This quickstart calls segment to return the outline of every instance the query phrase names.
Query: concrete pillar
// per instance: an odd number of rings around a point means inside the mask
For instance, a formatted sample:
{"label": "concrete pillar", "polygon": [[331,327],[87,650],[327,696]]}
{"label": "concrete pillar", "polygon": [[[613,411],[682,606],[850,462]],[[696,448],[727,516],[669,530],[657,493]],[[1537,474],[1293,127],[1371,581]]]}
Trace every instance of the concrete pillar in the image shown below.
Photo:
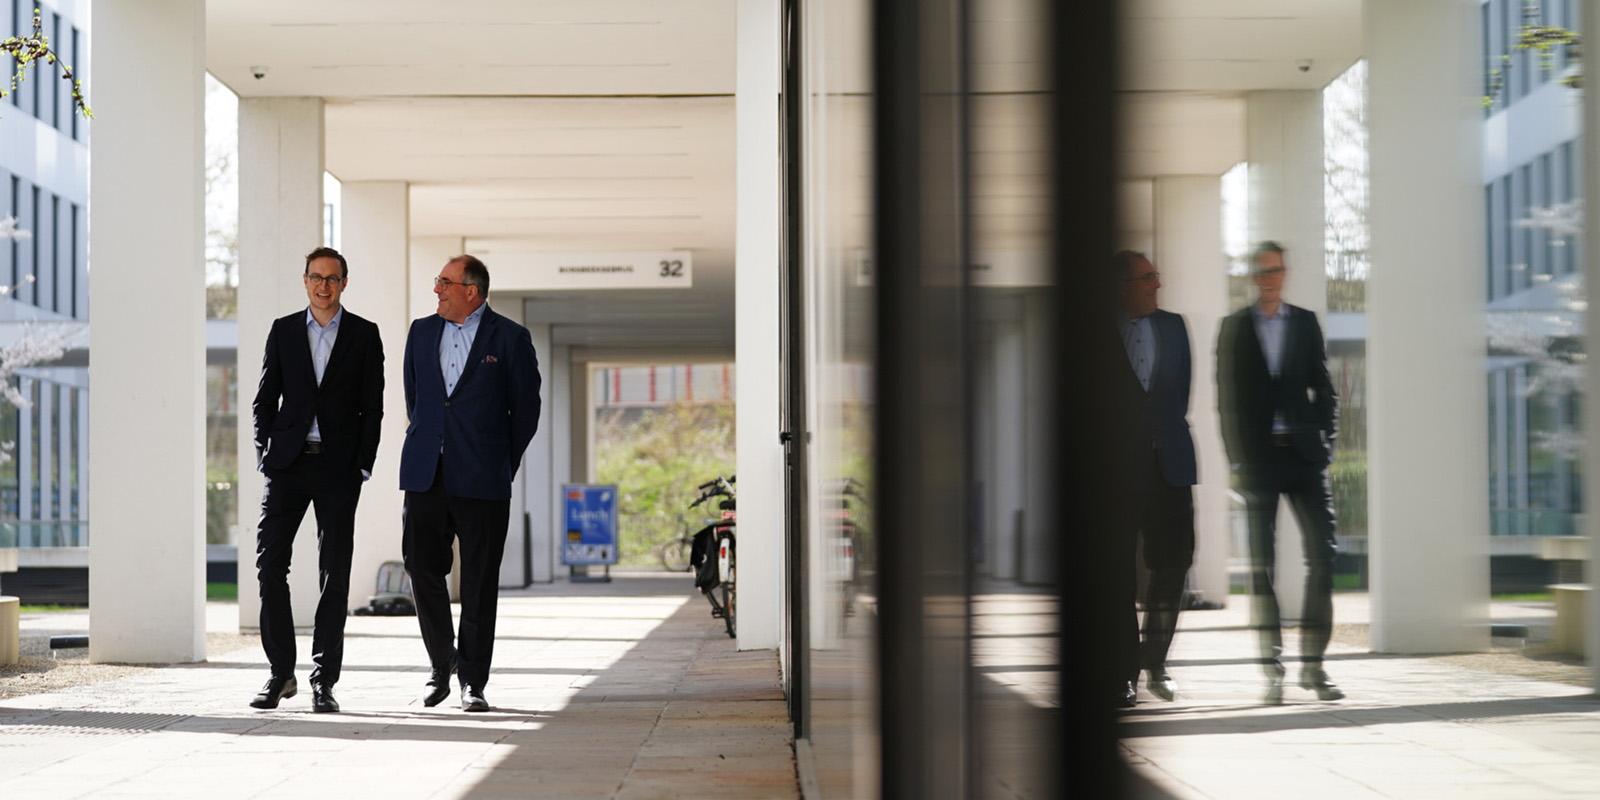
{"label": "concrete pillar", "polygon": [[1051,361],[1050,317],[1053,311],[1046,293],[1035,291],[1024,297],[1022,320],[1022,344],[1025,373],[1023,385],[1023,415],[1028,436],[1024,444],[1024,483],[1022,542],[1020,547],[1019,582],[1032,585],[1046,584],[1054,580],[1055,550],[1060,532],[1056,530],[1050,512],[1059,489],[1053,481],[1055,456],[1050,452],[1047,443],[1053,441],[1051,432],[1058,409],[1050,400],[1050,382],[1055,366]]}
{"label": "concrete pillar", "polygon": [[[557,400],[564,397],[564,370],[560,366],[552,344],[552,325],[536,323],[528,326],[539,357],[542,376],[539,433],[532,442],[525,458],[521,483],[523,487],[523,502],[517,507],[528,516],[531,528],[526,554],[528,571],[525,580],[532,582],[547,582],[552,579],[553,553],[552,536],[556,525],[553,509],[559,485],[556,475],[553,454],[556,437],[555,424],[566,404],[557,409]],[[524,319],[532,302],[524,302]],[[523,567],[519,554],[518,569]],[[516,531],[520,541],[520,526]]]}
{"label": "concrete pillar", "polygon": [[1482,131],[1479,4],[1470,0],[1367,0],[1363,20],[1369,75],[1371,273],[1368,280],[1368,410],[1372,645],[1377,652],[1430,653],[1484,650],[1489,646],[1486,387],[1484,333]]}
{"label": "concrete pillar", "polygon": [[[1250,246],[1271,239],[1285,247],[1288,275],[1284,293],[1285,300],[1325,318],[1326,306],[1323,113],[1321,91],[1255,91],[1247,94],[1248,221]],[[1279,505],[1276,587],[1284,621],[1298,620],[1302,610],[1306,571],[1300,530],[1286,502]]]}
{"label": "concrete pillar", "polygon": [[[527,481],[530,474],[529,461],[537,457],[541,448],[547,447],[549,438],[548,430],[542,424],[524,455],[523,462],[512,483],[507,533],[499,574],[499,587],[519,589],[529,585],[531,570],[526,558],[531,555],[525,539],[525,507],[527,492]],[[492,306],[496,312],[519,324],[525,324],[524,302],[519,296],[491,297]],[[542,400],[549,393],[542,385],[543,379],[548,379],[547,351],[539,348],[535,340],[541,375],[541,417],[545,415]]]}
{"label": "concrete pillar", "polygon": [[176,663],[203,660],[205,653],[204,578],[204,440],[203,77],[205,69],[205,8],[202,0],[94,0],[90,59],[97,65],[90,92],[97,113],[89,146],[94,173],[90,189],[90,249],[96,255],[89,286],[95,313],[91,334],[91,470],[94,475],[91,515],[98,526],[90,553],[90,658],[96,662]]}
{"label": "concrete pillar", "polygon": [[736,391],[736,446],[740,504],[738,576],[739,580],[738,641],[739,649],[776,648],[780,639],[784,577],[784,456],[778,437],[781,382],[779,308],[780,294],[781,213],[778,100],[780,88],[778,2],[774,0],[740,0],[737,9],[736,106],[736,361],[738,376]]}
{"label": "concrete pillar", "polygon": [[373,591],[378,570],[384,561],[401,561],[401,530],[403,495],[398,490],[400,453],[408,423],[405,410],[403,375],[404,344],[409,327],[409,298],[419,290],[415,282],[408,282],[409,222],[409,185],[401,181],[349,181],[341,184],[341,242],[352,272],[343,301],[348,308],[378,325],[384,349],[384,414],[380,443],[371,479],[366,483],[358,506],[352,563],[350,600],[352,607],[364,605]]}
{"label": "concrete pillar", "polygon": [[[432,292],[434,279],[449,259],[466,252],[464,240],[460,237],[413,237],[409,244],[410,260],[408,285],[410,285],[409,316],[412,320],[432,315],[436,312],[437,298]],[[493,278],[494,265],[493,260],[486,262]]]}
{"label": "concrete pillar", "polygon": [[[1600,692],[1600,591],[1588,591],[1585,620],[1586,654],[1591,673],[1591,688]],[[1600,498],[1600,436],[1588,435],[1584,442],[1583,495],[1587,498]],[[1600,513],[1589,512],[1583,515],[1586,535],[1589,539],[1589,556],[1586,579],[1593,588],[1600,565]],[[1590,368],[1585,371],[1582,414],[1584,420],[1600,420],[1600,370]],[[1584,312],[1584,353],[1600,352],[1600,303],[1588,302]],[[1600,247],[1593,246],[1592,240],[1579,251],[1586,287],[1600,287]],[[1587,131],[1600,131],[1600,94],[1590,90],[1583,93],[1582,128]],[[1600,35],[1600,0],[1583,0],[1580,15],[1583,36],[1590,37]],[[1600,232],[1600,203],[1592,199],[1584,204],[1584,231]],[[1585,164],[1600,164],[1600,136],[1588,135],[1582,138],[1584,152],[1581,157]],[[1581,197],[1600,198],[1600,171],[1585,169]]]}
{"label": "concrete pillar", "polygon": [[[266,339],[275,318],[308,308],[303,278],[305,254],[323,243],[324,112],[321,98],[295,98],[240,98],[238,105],[239,161],[239,252],[237,409],[239,416],[237,451],[239,469],[237,482],[239,614],[241,630],[259,628],[259,587],[256,577],[256,539],[265,480],[257,470],[251,406],[259,383]],[[293,616],[299,629],[310,631],[318,598],[317,540],[314,516],[309,510],[297,533],[288,576]],[[351,278],[359,286],[358,271]],[[345,299],[359,298],[359,290]]]}
{"label": "concrete pillar", "polygon": [[552,342],[550,360],[549,416],[551,424],[549,439],[551,455],[547,507],[544,526],[535,518],[535,538],[544,542],[535,551],[535,581],[551,582],[560,572],[559,558],[560,532],[565,527],[558,493],[562,484],[574,479],[573,454],[575,408],[586,408],[588,404],[578,405],[574,402],[577,397],[574,387],[584,384],[586,373],[574,367],[570,346]]}
{"label": "concrete pillar", "polygon": [[1228,566],[1231,547],[1228,463],[1221,436],[1220,420],[1216,412],[1215,347],[1220,320],[1228,311],[1227,271],[1221,236],[1221,177],[1187,176],[1155,179],[1155,245],[1153,255],[1163,286],[1160,297],[1162,308],[1185,316],[1191,343],[1192,375],[1189,418],[1196,450],[1200,483],[1194,489],[1196,549],[1190,581],[1208,602],[1226,603],[1229,595]]}

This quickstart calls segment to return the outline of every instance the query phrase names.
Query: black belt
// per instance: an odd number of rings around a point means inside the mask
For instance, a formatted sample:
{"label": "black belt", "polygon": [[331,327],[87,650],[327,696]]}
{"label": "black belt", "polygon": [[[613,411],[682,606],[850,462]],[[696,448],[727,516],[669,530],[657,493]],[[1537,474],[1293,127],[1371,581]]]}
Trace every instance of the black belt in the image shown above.
{"label": "black belt", "polygon": [[319,455],[323,453],[323,444],[319,441],[308,441],[304,443],[302,453],[305,454]]}
{"label": "black belt", "polygon": [[1276,447],[1290,447],[1294,445],[1290,434],[1285,432],[1274,432],[1271,437],[1272,444]]}

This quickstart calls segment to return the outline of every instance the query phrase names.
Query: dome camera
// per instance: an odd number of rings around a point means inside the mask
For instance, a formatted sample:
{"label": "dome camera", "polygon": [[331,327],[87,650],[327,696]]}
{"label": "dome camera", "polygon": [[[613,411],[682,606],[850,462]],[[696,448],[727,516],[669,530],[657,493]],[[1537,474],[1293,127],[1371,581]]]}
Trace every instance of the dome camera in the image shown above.
{"label": "dome camera", "polygon": [[1312,67],[1313,63],[1311,59],[1304,59],[1296,61],[1296,67],[1300,73],[1308,73]]}
{"label": "dome camera", "polygon": [[251,74],[256,80],[260,80],[266,77],[268,70],[267,66],[251,66],[250,69]]}

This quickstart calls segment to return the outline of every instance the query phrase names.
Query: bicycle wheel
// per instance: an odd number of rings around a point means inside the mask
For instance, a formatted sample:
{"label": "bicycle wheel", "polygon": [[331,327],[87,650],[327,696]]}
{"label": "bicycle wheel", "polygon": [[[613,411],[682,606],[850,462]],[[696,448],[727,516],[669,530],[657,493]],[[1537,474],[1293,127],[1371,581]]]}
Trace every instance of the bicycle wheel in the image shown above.
{"label": "bicycle wheel", "polygon": [[680,537],[674,540],[666,542],[658,547],[658,556],[663,567],[667,570],[673,572],[687,572],[690,568],[690,555],[692,547],[692,540],[687,537]]}
{"label": "bicycle wheel", "polygon": [[731,537],[726,543],[727,560],[720,588],[725,615],[726,628],[730,638],[736,638],[736,584],[735,553]]}

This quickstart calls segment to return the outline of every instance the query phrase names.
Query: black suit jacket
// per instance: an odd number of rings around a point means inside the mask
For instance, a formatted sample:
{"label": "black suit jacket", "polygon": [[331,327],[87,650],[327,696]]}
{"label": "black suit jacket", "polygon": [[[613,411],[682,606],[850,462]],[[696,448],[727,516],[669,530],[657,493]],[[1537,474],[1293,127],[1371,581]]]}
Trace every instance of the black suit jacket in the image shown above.
{"label": "black suit jacket", "polygon": [[1181,315],[1157,309],[1150,317],[1155,343],[1155,356],[1149,391],[1144,393],[1144,405],[1163,478],[1170,486],[1191,486],[1197,483],[1196,455],[1187,415],[1192,379],[1190,343],[1185,323]]}
{"label": "black suit jacket", "polygon": [[1314,312],[1284,303],[1287,316],[1279,380],[1273,381],[1253,318],[1253,305],[1225,317],[1219,333],[1217,386],[1224,441],[1231,463],[1247,468],[1266,463],[1271,455],[1274,414],[1282,413],[1295,450],[1306,462],[1324,466],[1330,461],[1337,430],[1337,397],[1328,372],[1323,334]]}
{"label": "black suit jacket", "polygon": [[384,381],[382,345],[377,325],[345,309],[321,384],[317,383],[307,335],[306,310],[275,319],[267,338],[259,387],[252,406],[258,465],[277,470],[290,466],[301,452],[314,416],[317,420],[327,462],[346,464],[353,470],[372,471],[381,432]]}

